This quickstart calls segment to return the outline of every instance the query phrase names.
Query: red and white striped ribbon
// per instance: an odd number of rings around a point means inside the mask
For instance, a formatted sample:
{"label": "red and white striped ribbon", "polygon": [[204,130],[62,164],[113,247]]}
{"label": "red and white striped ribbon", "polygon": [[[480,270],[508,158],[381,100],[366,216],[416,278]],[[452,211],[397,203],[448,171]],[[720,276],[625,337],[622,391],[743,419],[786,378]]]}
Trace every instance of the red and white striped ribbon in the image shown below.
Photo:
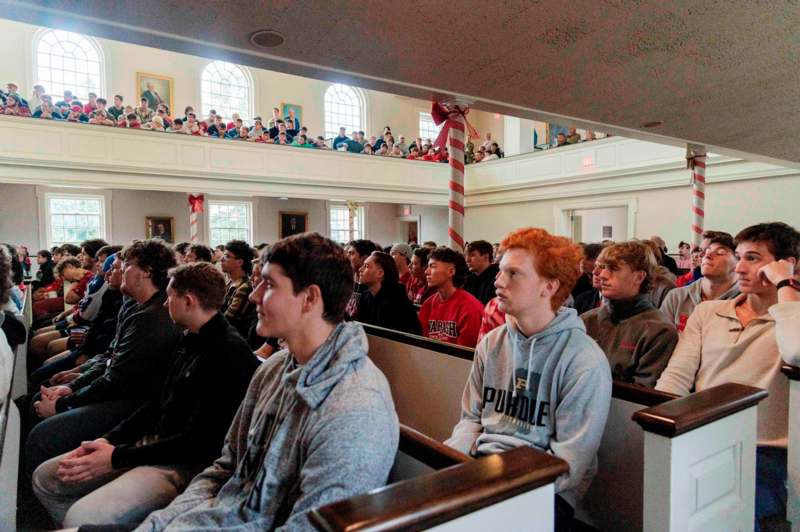
{"label": "red and white striped ribbon", "polygon": [[705,214],[704,207],[705,194],[706,156],[704,155],[693,156],[692,195],[692,205],[693,221],[692,225],[693,241],[693,246],[699,246],[702,240],[702,235],[704,231],[704,218]]}
{"label": "red and white striped ribbon", "polygon": [[190,240],[192,244],[196,244],[198,240],[198,213],[191,210],[190,215]]}
{"label": "red and white striped ribbon", "polygon": [[448,232],[451,248],[460,252],[464,251],[464,168],[465,128],[464,116],[460,115],[450,116],[451,125],[448,134],[450,175],[449,188],[449,225]]}

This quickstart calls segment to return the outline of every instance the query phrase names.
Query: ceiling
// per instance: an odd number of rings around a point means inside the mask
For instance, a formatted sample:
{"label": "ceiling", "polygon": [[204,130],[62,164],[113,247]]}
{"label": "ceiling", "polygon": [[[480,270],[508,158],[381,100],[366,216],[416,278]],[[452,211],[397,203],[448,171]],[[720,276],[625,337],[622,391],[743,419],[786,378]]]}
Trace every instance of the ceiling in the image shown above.
{"label": "ceiling", "polygon": [[[512,0],[400,1],[221,0],[0,0],[0,13],[7,18],[74,31],[315,78],[350,83],[363,87],[424,99],[458,96],[477,108],[517,116],[614,132],[625,136],[677,144],[693,141],[717,152],[800,168],[800,144],[793,130],[800,121],[800,4],[795,0],[694,0],[690,1],[634,0]],[[250,33],[263,28],[280,31],[287,40],[279,47],[261,51],[248,42]],[[664,123],[650,129],[642,125],[656,120]]]}

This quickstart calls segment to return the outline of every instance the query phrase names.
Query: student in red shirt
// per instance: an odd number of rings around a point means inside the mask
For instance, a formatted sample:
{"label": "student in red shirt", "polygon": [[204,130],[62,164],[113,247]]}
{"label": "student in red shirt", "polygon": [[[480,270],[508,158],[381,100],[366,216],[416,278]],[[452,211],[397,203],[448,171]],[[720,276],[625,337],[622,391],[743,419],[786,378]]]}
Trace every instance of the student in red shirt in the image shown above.
{"label": "student in red shirt", "polygon": [[423,247],[414,250],[410,266],[411,277],[406,285],[406,293],[411,302],[416,305],[420,305],[432,295],[436,292],[436,289],[428,286],[425,274],[429,254],[431,249]]}
{"label": "student in red shirt", "polygon": [[482,319],[483,306],[479,300],[461,288],[467,272],[467,267],[463,255],[449,248],[441,247],[431,251],[426,272],[428,286],[435,288],[437,292],[425,301],[419,314],[423,335],[433,339],[469,347],[475,347]]}

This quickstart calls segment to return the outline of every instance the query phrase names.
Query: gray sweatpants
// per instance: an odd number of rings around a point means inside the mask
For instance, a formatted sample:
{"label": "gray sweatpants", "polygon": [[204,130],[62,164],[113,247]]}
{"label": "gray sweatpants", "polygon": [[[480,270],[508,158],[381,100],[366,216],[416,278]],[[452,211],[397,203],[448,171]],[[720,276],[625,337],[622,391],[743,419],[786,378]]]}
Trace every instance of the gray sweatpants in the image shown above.
{"label": "gray sweatpants", "polygon": [[202,470],[202,466],[141,466],[130,469],[118,470],[90,481],[74,483],[63,483],[56,475],[59,461],[65,457],[66,453],[43,462],[33,473],[33,491],[55,521],[66,527],[75,527],[88,524],[135,524],[140,522],[152,512],[166,506],[183,491],[194,476]]}

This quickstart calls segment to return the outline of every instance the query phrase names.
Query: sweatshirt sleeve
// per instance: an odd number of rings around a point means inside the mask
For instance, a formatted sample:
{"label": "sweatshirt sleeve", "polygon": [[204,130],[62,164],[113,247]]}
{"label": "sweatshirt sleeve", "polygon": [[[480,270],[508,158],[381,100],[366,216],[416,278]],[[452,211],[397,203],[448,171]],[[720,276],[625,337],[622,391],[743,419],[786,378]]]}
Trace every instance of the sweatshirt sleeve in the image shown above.
{"label": "sweatshirt sleeve", "polygon": [[455,427],[451,437],[443,443],[465,454],[471,454],[476,441],[483,431],[483,427],[481,423],[482,404],[482,395],[484,375],[485,360],[487,349],[487,339],[483,339],[477,347],[469,376],[462,395],[462,411],[460,420]]}
{"label": "sweatshirt sleeve", "polygon": [[666,368],[662,373],[655,386],[657,390],[673,393],[682,396],[688,395],[693,391],[695,378],[700,365],[702,350],[702,312],[695,310],[689,318]]}
{"label": "sweatshirt sleeve", "polygon": [[566,461],[569,465],[569,472],[557,478],[555,485],[556,493],[577,488],[585,477],[588,469],[594,464],[604,431],[610,406],[612,391],[612,379],[609,365],[598,358],[603,364],[598,364],[573,376],[568,375],[560,388],[558,401],[554,414],[556,431],[550,442],[550,447],[554,455]]}
{"label": "sweatshirt sleeve", "polygon": [[309,432],[308,455],[300,475],[299,498],[294,504],[287,520],[277,531],[316,531],[308,517],[308,512],[314,508],[353,496],[384,485],[394,461],[398,446],[399,431],[392,404],[387,405],[384,398],[376,393],[371,400],[360,401],[361,407],[355,410],[343,410],[336,415],[328,417]]}
{"label": "sweatshirt sleeve", "polygon": [[790,302],[778,303],[769,308],[769,312],[776,321],[775,330],[777,344],[781,355],[785,363],[796,366],[800,366],[800,302],[788,301]]}
{"label": "sweatshirt sleeve", "polygon": [[419,312],[418,316],[420,324],[421,330],[421,335],[427,337],[429,333],[428,326],[428,319],[430,312],[430,304],[425,301],[422,305]]}
{"label": "sweatshirt sleeve", "polygon": [[652,334],[644,341],[638,357],[634,379],[634,383],[651,388],[654,387],[659,377],[667,366],[678,341],[678,332],[672,324],[652,330]]}
{"label": "sweatshirt sleeve", "polygon": [[456,343],[465,347],[474,348],[477,344],[483,313],[483,306],[479,303],[476,305],[464,305],[458,324],[459,335]]}

